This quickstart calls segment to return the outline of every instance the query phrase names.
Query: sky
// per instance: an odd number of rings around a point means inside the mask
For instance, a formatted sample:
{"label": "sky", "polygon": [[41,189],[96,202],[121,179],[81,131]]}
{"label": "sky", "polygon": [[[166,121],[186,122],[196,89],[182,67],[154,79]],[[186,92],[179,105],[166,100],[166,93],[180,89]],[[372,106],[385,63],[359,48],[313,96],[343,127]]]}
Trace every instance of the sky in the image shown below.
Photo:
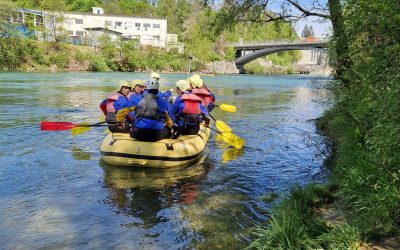
{"label": "sky", "polygon": [[[316,37],[327,36],[331,35],[331,22],[328,20],[324,20],[318,17],[311,16],[294,23],[295,30],[300,37],[305,25],[312,26]],[[321,13],[321,10],[327,8],[327,0],[298,0],[299,4],[306,9],[310,10],[314,7],[318,9],[313,11]],[[285,0],[270,0],[268,8],[273,11],[280,12],[282,7],[282,4],[287,3]],[[289,7],[292,5],[288,5],[288,9],[292,11],[293,14],[301,14],[295,7]],[[324,13],[327,14],[329,13]]]}
{"label": "sky", "polygon": [[332,34],[332,29],[331,22],[328,20],[321,21],[323,20],[321,18],[313,17],[308,17],[308,18],[300,20],[294,24],[295,29],[298,35],[301,37],[301,34],[305,25],[312,26],[316,37],[320,37],[329,36]]}

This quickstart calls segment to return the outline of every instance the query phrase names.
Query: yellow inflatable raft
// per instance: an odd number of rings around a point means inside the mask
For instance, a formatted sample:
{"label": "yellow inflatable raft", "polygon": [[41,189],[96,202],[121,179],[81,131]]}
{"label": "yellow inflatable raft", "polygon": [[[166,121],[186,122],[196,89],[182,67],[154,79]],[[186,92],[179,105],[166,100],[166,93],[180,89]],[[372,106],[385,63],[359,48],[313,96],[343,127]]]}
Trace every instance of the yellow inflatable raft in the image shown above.
{"label": "yellow inflatable raft", "polygon": [[102,158],[107,164],[122,166],[135,166],[155,168],[167,168],[187,165],[199,159],[204,150],[209,138],[211,129],[201,126],[200,132],[196,135],[182,135],[175,139],[166,139],[155,142],[149,142],[139,141],[130,137],[130,135],[126,133],[110,133],[104,140],[101,146],[101,152]]}

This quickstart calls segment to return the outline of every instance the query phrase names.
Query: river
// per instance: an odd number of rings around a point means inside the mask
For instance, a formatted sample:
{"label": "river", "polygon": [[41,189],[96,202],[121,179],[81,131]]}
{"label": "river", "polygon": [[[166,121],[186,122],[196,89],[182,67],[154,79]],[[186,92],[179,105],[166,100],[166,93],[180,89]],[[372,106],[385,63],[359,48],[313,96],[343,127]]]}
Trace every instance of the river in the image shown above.
{"label": "river", "polygon": [[[225,75],[202,78],[217,96],[217,102],[237,105],[238,113],[227,113],[216,109],[213,116],[228,123],[236,134],[246,139],[248,145],[242,150],[230,148],[214,135],[210,140],[203,159],[196,165],[179,169],[163,170],[133,169],[110,166],[101,161],[100,144],[106,135],[104,128],[93,128],[89,132],[73,137],[70,131],[40,131],[40,121],[97,122],[100,118],[99,104],[107,94],[114,91],[120,80],[146,79],[148,73],[0,73],[0,125],[1,129],[0,146],[0,243],[3,249],[52,249],[56,248],[95,249],[239,249],[246,246],[252,238],[251,229],[266,222],[271,206],[282,198],[295,184],[305,185],[311,182],[324,182],[328,171],[323,162],[331,151],[323,136],[316,131],[315,121],[327,107],[325,102],[330,94],[317,83],[327,81],[326,77],[303,75],[275,75],[271,76]],[[187,76],[182,74],[161,74],[161,89],[173,88],[175,81]]]}

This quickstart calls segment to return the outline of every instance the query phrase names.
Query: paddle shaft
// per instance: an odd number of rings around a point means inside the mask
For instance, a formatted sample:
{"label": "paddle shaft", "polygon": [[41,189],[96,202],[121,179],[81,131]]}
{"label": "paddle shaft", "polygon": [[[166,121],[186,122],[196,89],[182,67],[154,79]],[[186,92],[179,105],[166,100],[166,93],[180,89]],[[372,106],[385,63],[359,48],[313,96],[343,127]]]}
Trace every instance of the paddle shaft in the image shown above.
{"label": "paddle shaft", "polygon": [[[108,126],[107,124],[103,124],[107,122],[105,121],[92,124],[77,124],[69,122],[55,122],[43,121],[45,122],[41,122],[41,130],[69,130],[78,127],[93,127]],[[115,125],[110,125],[113,126]]]}

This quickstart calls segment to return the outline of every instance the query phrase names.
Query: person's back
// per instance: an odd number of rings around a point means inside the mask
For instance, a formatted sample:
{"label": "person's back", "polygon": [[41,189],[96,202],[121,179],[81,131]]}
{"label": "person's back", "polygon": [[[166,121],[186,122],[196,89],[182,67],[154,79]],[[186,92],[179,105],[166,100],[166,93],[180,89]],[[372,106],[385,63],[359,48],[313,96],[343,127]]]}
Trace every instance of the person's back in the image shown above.
{"label": "person's back", "polygon": [[207,109],[202,105],[202,100],[197,96],[193,94],[190,90],[190,85],[188,81],[184,80],[179,80],[181,81],[176,82],[177,92],[179,95],[176,99],[173,105],[173,111],[176,118],[176,122],[179,127],[180,133],[184,135],[188,135],[197,134],[200,128],[200,124],[208,115]]}
{"label": "person's back", "polygon": [[210,112],[214,109],[215,96],[211,91],[204,83],[204,82],[200,77],[200,76],[196,74],[188,78],[188,80],[192,87],[192,93],[196,95],[200,98],[202,99],[202,101],[203,105],[207,108],[208,112]]}
{"label": "person's back", "polygon": [[[171,105],[164,99],[158,94],[158,90],[159,86],[158,82],[151,80],[150,79],[148,87],[148,92],[143,98],[137,106],[135,114],[134,123],[134,127],[131,136],[139,140],[146,141],[156,141],[161,140],[167,137],[171,131],[168,129],[172,127],[172,120],[175,119],[172,112]],[[167,126],[164,124],[167,123]]]}

